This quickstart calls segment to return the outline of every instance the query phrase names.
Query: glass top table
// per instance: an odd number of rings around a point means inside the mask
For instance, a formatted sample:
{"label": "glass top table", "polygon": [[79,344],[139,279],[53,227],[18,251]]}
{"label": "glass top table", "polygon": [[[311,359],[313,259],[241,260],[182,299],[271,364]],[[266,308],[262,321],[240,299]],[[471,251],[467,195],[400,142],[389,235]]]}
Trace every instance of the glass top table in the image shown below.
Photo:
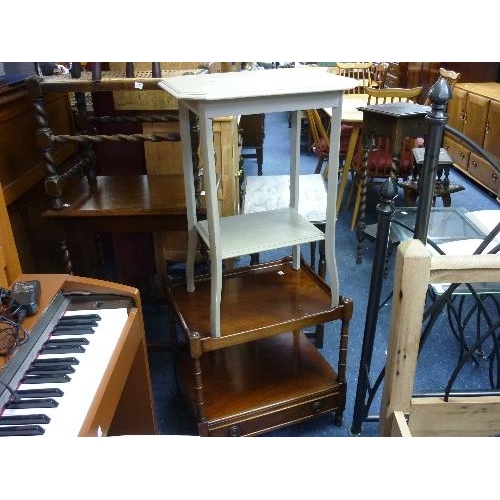
{"label": "glass top table", "polygon": [[[477,225],[469,215],[471,212],[462,207],[435,207],[431,209],[427,234],[428,239],[437,245],[445,242],[468,239],[483,239],[486,235]],[[417,207],[396,207],[395,211],[391,220],[391,236],[400,242],[413,237],[413,232],[415,225],[417,211]]]}
{"label": "glass top table", "polygon": [[[469,211],[463,207],[433,207],[430,214],[427,236],[427,250],[433,254],[439,254],[472,255],[492,229],[500,220],[500,210]],[[391,220],[390,236],[392,241],[403,241],[413,237],[413,233],[417,211],[417,207],[397,207]],[[500,283],[475,283],[474,290],[478,293],[500,293]],[[500,234],[493,241],[482,253],[486,253],[500,242]],[[449,284],[433,285],[437,293],[443,293]],[[462,284],[454,293],[470,293],[469,288]],[[481,215],[486,215],[487,223]]]}

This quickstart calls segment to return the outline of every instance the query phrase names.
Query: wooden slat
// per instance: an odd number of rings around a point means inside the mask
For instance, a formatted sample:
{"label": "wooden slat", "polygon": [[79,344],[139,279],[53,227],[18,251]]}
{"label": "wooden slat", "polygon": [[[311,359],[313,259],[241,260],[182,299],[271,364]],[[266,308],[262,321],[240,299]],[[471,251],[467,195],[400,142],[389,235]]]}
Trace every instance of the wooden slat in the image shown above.
{"label": "wooden slat", "polygon": [[397,410],[408,412],[412,393],[420,338],[420,333],[424,307],[423,299],[427,290],[430,265],[430,257],[423,244],[418,240],[406,240],[399,245],[395,273],[395,284],[393,298],[391,322],[391,333],[389,340],[387,360],[380,416],[379,435],[390,436],[392,425],[393,412]]}
{"label": "wooden slat", "polygon": [[442,398],[435,397],[413,398],[411,402],[410,415],[408,425],[412,436],[416,437],[421,436],[454,436],[461,437],[492,436],[500,433],[500,396],[479,396],[477,397],[462,397],[450,398],[448,402],[444,402]]}
{"label": "wooden slat", "polygon": [[496,254],[484,254],[482,255],[475,255],[463,256],[457,255],[437,256],[433,256],[431,262],[431,272],[429,280],[430,283],[452,283],[456,282],[463,283],[470,283],[486,281],[491,282],[500,282],[500,257]]}

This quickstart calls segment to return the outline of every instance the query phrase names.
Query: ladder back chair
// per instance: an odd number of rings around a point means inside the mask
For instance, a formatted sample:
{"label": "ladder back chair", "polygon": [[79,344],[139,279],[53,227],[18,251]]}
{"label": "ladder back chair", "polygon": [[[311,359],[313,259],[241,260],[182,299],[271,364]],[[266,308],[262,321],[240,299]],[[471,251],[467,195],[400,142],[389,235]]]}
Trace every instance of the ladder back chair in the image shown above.
{"label": "ladder back chair", "polygon": [[379,62],[377,63],[373,63],[371,67],[371,73],[372,87],[381,88],[385,88],[385,84],[387,75],[387,70],[390,64],[386,62]]}
{"label": "ladder back chair", "polygon": [[340,75],[358,80],[359,85],[344,92],[348,93],[355,93],[360,94],[364,93],[364,87],[372,87],[372,75],[371,70],[373,62],[338,62],[336,68],[334,68],[336,73]]}
{"label": "ladder back chair", "polygon": [[[326,182],[328,174],[328,162],[323,170],[324,159],[328,160],[330,144],[329,141],[329,128],[324,126],[324,122],[321,116],[322,110],[311,109],[306,111],[313,145],[312,148],[318,159],[318,162],[315,170],[315,174],[321,174]],[[351,125],[341,124],[341,131],[339,157],[339,177],[342,176],[342,172],[347,154],[351,133],[353,128]],[[337,205],[337,212],[340,206]]]}

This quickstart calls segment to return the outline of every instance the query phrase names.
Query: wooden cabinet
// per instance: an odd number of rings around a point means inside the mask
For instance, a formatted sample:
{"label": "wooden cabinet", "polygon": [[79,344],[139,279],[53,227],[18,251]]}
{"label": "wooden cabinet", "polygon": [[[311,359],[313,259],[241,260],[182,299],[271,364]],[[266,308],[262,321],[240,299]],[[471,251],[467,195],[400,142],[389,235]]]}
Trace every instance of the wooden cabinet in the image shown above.
{"label": "wooden cabinet", "polygon": [[487,97],[471,93],[468,93],[466,103],[462,133],[478,144],[483,144],[490,100]]}
{"label": "wooden cabinet", "polygon": [[484,144],[484,149],[492,154],[496,157],[500,158],[500,100],[491,100],[490,103],[487,122],[486,124]]}
{"label": "wooden cabinet", "polygon": [[460,131],[462,131],[463,122],[466,105],[467,91],[456,86],[453,91],[453,95],[448,105],[448,125]]}
{"label": "wooden cabinet", "polygon": [[[448,108],[448,124],[479,145],[496,160],[500,162],[500,84],[492,82],[484,83],[458,83],[453,90],[453,95]],[[491,192],[498,195],[500,188],[499,175],[488,162],[473,152],[467,145],[449,133],[445,133],[443,145],[447,150],[456,167]]]}

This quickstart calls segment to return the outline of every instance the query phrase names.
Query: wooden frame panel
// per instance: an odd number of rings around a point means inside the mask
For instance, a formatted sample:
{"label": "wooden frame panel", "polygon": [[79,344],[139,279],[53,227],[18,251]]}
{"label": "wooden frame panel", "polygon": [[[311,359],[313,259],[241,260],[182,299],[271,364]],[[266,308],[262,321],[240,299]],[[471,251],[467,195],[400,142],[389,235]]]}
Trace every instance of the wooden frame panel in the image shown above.
{"label": "wooden frame panel", "polygon": [[500,260],[498,256],[489,254],[464,256],[454,255],[430,256],[423,243],[418,240],[407,240],[399,245],[396,263],[393,307],[392,312],[383,395],[381,404],[379,436],[400,435],[405,431],[400,423],[402,413],[409,415],[409,430],[412,435],[467,436],[492,435],[500,432],[500,397],[493,396],[472,398],[450,398],[447,403],[439,398],[412,398],[414,381],[426,292],[429,283],[471,283],[484,281],[493,282],[500,282]]}

